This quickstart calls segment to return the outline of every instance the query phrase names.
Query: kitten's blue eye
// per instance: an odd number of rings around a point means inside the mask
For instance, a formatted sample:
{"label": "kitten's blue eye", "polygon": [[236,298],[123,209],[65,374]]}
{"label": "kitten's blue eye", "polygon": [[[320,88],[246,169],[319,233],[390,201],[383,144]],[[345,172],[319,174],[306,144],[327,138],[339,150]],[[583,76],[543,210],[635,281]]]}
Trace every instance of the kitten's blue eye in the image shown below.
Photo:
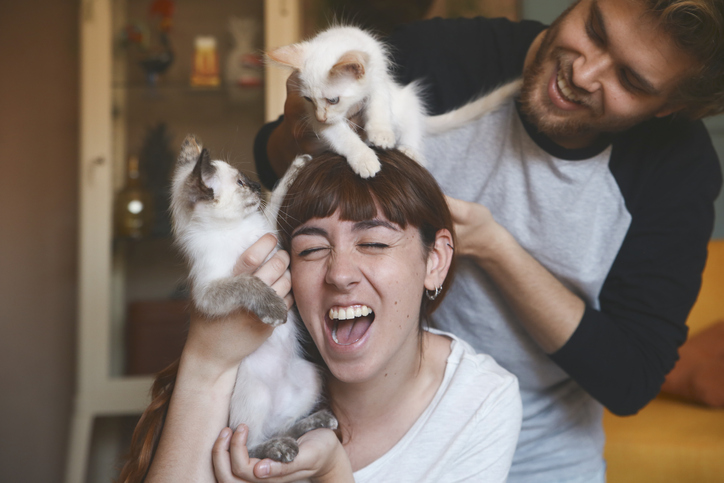
{"label": "kitten's blue eye", "polygon": [[244,181],[242,179],[238,179],[237,182],[237,183],[240,187],[244,187],[245,185]]}
{"label": "kitten's blue eye", "polygon": [[311,98],[307,96],[303,96],[303,98],[307,101],[311,103],[312,101],[312,99]]}
{"label": "kitten's blue eye", "polygon": [[338,103],[339,101],[339,97],[333,97],[335,98],[330,98],[326,99],[328,103],[333,105]]}

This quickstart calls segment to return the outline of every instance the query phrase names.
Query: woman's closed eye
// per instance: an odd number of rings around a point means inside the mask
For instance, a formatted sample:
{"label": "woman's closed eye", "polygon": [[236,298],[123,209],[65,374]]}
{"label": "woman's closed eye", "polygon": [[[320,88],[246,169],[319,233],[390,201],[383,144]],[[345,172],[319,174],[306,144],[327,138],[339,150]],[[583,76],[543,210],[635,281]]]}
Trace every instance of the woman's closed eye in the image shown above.
{"label": "woman's closed eye", "polygon": [[314,247],[304,248],[297,253],[297,256],[302,258],[311,259],[317,258],[323,256],[330,248],[326,246],[316,246]]}

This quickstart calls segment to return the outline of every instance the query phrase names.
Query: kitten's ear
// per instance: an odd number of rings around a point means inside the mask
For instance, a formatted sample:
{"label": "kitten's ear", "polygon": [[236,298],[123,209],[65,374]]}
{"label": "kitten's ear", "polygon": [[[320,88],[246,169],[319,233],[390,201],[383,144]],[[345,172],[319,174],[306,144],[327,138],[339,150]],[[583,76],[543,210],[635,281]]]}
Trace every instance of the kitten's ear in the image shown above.
{"label": "kitten's ear", "polygon": [[306,53],[306,43],[298,43],[291,45],[280,47],[266,53],[266,57],[273,62],[299,70],[303,63]]}
{"label": "kitten's ear", "polygon": [[178,158],[177,163],[180,166],[196,163],[202,150],[201,144],[200,140],[193,135],[187,135],[182,144],[181,150]]}
{"label": "kitten's ear", "polygon": [[211,162],[210,156],[208,150],[204,149],[197,156],[197,160],[191,175],[188,179],[188,185],[192,202],[203,201],[212,201],[214,198],[214,191],[211,187],[207,185],[205,181],[215,174],[216,169]]}
{"label": "kitten's ear", "polygon": [[352,76],[356,79],[362,78],[365,74],[365,66],[369,59],[369,57],[366,53],[359,51],[349,51],[344,54],[330,70],[330,77],[344,76],[342,75]]}

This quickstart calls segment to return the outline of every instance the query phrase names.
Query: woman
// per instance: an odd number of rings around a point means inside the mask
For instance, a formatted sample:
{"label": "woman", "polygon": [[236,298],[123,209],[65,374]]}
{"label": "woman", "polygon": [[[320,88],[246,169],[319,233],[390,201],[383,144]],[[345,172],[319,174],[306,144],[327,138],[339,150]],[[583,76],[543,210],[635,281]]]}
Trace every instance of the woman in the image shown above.
{"label": "woman", "polygon": [[[374,178],[363,180],[353,173],[343,157],[327,153],[307,163],[289,189],[279,221],[283,251],[261,264],[274,247],[273,237],[263,238],[242,256],[237,270],[251,272],[270,285],[291,305],[290,282],[298,310],[326,368],[327,397],[341,427],[341,442],[331,430],[319,429],[300,437],[300,454],[289,464],[248,459],[245,425],[233,431],[225,426],[236,366],[268,336],[271,330],[244,313],[224,320],[193,320],[158,449],[146,481],[294,481],[306,478],[321,482],[370,481],[505,481],[520,428],[521,411],[517,380],[486,355],[476,355],[468,345],[449,334],[423,329],[423,322],[444,296],[453,255],[452,221],[443,195],[429,172],[398,152],[379,152],[382,169]],[[338,314],[356,308],[371,314],[348,319]],[[213,446],[213,461],[207,450]],[[291,276],[287,270],[289,252]]]}

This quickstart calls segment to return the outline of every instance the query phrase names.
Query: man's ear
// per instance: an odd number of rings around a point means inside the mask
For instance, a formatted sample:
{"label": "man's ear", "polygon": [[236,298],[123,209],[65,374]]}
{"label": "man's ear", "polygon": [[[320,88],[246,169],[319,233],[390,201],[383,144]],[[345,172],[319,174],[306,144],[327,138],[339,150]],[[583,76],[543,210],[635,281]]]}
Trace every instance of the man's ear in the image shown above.
{"label": "man's ear", "polygon": [[681,104],[679,104],[672,106],[668,105],[664,107],[656,113],[655,112],[654,117],[661,118],[682,110],[685,106]]}
{"label": "man's ear", "polygon": [[442,286],[452,262],[454,252],[453,249],[453,240],[450,231],[446,229],[442,229],[437,232],[434,244],[428,255],[427,260],[425,283],[425,288],[431,291],[435,291],[438,287]]}

